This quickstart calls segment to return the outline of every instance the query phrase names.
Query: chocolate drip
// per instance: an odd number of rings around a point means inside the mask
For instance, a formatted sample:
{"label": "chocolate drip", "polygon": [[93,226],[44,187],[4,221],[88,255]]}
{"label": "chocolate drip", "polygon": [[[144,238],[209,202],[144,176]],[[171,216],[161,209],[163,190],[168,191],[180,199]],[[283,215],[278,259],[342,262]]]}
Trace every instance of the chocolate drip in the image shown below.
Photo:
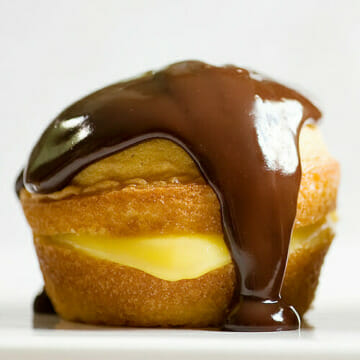
{"label": "chocolate drip", "polygon": [[18,197],[20,197],[20,193],[21,191],[24,187],[23,176],[24,178],[24,170],[22,170],[19,174],[15,182],[15,191]]}
{"label": "chocolate drip", "polygon": [[47,294],[45,289],[43,289],[36,297],[33,304],[33,309],[35,313],[40,314],[54,314],[56,313],[50,299],[49,298]]}
{"label": "chocolate drip", "polygon": [[296,213],[297,199],[301,176],[298,142],[300,128],[306,119],[316,120],[321,116],[320,111],[305,98],[293,90],[243,69],[232,66],[216,67],[199,62],[191,61],[174,64],[159,72],[151,73],[137,79],[116,84],[91,94],[68,108],[51,123],[34,148],[24,174],[25,187],[29,192],[48,193],[59,190],[68,184],[75,175],[89,164],[140,142],[155,138],[169,139],[182,147],[193,159],[219,199],[222,217],[223,231],[237,271],[238,284],[234,296],[232,308],[224,322],[224,329],[237,331],[294,329],[299,326],[298,316],[292,307],[282,303],[280,293],[287,260],[289,242]]}

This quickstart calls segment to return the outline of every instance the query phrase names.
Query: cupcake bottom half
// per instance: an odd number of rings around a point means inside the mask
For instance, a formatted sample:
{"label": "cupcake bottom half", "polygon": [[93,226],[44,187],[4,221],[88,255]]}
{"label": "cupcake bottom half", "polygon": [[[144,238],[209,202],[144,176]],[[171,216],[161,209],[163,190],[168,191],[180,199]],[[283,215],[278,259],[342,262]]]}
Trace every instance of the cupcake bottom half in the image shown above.
{"label": "cupcake bottom half", "polygon": [[[68,320],[96,324],[142,326],[162,326],[208,327],[220,325],[229,308],[235,284],[235,272],[231,261],[195,278],[170,281],[157,277],[137,268],[126,266],[106,259],[106,252],[102,253],[101,257],[92,255],[90,249],[82,250],[81,246],[76,248],[68,242],[44,236],[36,236],[35,245],[45,283],[46,290],[58,314]],[[282,290],[282,296],[286,302],[293,305],[302,316],[307,311],[314,297],[323,261],[334,235],[330,218],[301,230],[295,230],[290,249],[286,273]],[[216,260],[216,250],[212,257],[213,263],[225,261],[221,248]],[[199,245],[196,251],[202,250]],[[204,252],[208,245],[204,244]],[[179,272],[183,267],[179,264]],[[161,240],[167,242],[166,237]]]}

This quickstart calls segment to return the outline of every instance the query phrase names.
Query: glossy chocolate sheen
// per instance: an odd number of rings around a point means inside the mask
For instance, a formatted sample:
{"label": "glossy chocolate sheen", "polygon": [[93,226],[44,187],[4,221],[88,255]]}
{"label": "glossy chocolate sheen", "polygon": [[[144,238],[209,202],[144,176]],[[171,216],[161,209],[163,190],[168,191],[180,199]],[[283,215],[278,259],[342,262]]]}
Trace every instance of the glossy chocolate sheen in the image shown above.
{"label": "glossy chocolate sheen", "polygon": [[312,103],[295,91],[247,70],[233,66],[217,67],[194,61],[176,63],[161,71],[149,73],[137,79],[119,83],[100,90],[75,103],[59,115],[46,130],[35,147],[24,172],[24,185],[29,192],[50,193],[61,189],[68,184],[75,175],[89,164],[140,142],[155,138],[169,139],[182,147],[192,158],[218,197],[221,207],[223,231],[237,271],[238,285],[235,292],[232,308],[224,322],[224,329],[235,331],[272,330],[298,329],[299,320],[295,310],[288,304],[283,304],[279,296],[287,260],[289,243],[296,212],[301,173],[298,144],[300,129],[305,120],[320,118],[321,114]]}

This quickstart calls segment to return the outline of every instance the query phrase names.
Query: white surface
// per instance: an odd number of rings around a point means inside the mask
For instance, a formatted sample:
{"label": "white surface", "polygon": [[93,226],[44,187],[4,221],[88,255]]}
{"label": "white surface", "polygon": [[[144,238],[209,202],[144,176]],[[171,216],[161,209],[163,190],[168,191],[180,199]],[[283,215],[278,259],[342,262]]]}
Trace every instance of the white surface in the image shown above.
{"label": "white surface", "polygon": [[333,304],[311,315],[313,328],[303,330],[277,333],[234,333],[199,330],[127,329],[113,329],[75,324],[60,319],[56,316],[42,315],[32,315],[30,309],[8,305],[6,314],[1,313],[0,332],[0,359],[34,359],[39,360],[51,358],[53,360],[69,358],[86,359],[150,359],[224,359],[269,360],[273,359],[284,360],[317,359],[330,360],[334,359],[351,360],[360,358],[360,314],[355,303],[348,303],[345,308],[343,302],[340,307]]}
{"label": "white surface", "polygon": [[[342,183],[339,198],[340,219],[337,237],[326,260],[314,310],[309,316],[310,323],[314,318],[315,331],[305,338],[283,342],[284,355],[293,347],[295,356],[305,357],[312,348],[326,350],[334,357],[349,349],[357,351],[360,287],[354,285],[359,274],[358,257],[360,250],[358,238],[360,193],[359,188],[359,157],[360,49],[360,1],[333,1],[327,0],[278,1],[274,0],[250,1],[143,0],[109,1],[94,0],[80,1],[19,1],[1,0],[0,5],[0,223],[0,306],[1,348],[10,347],[26,350],[39,346],[56,350],[51,356],[67,351],[65,345],[74,343],[92,349],[102,340],[95,340],[97,333],[79,332],[73,339],[73,333],[66,332],[31,330],[27,329],[21,313],[12,321],[12,308],[5,304],[22,308],[31,302],[33,295],[40,289],[42,282],[31,241],[31,235],[13,192],[13,182],[38,136],[47,124],[62,108],[86,93],[125,77],[178,60],[193,58],[215,63],[232,63],[253,68],[304,91],[324,111],[323,129],[331,151],[340,160],[342,167]],[[238,348],[266,352],[271,344],[262,342],[263,337],[258,334],[248,335],[210,334],[171,332],[168,350],[207,354],[204,348],[207,343],[211,353],[214,347],[234,349]],[[133,337],[134,331],[111,332],[111,337],[99,335],[104,341],[100,346],[112,349],[126,347],[127,355],[132,356],[131,349],[150,350],[167,339],[163,332],[142,332]],[[147,337],[146,342],[140,342],[141,335]],[[285,339],[287,335],[280,335],[277,339]],[[350,314],[351,310],[355,312],[354,320]]]}

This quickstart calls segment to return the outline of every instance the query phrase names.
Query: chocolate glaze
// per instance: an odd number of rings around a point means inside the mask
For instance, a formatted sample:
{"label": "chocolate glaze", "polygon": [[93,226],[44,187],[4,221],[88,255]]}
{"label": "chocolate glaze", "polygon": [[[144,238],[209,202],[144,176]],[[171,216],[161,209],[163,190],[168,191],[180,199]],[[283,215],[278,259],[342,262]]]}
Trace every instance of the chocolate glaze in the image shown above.
{"label": "chocolate glaze", "polygon": [[15,187],[15,191],[18,197],[20,197],[20,193],[21,191],[24,187],[23,177],[24,175],[24,170],[22,170],[19,174],[17,178],[16,177]]}
{"label": "chocolate glaze", "polygon": [[36,297],[33,304],[33,309],[35,313],[40,314],[55,314],[55,311],[50,299],[47,294],[45,289],[43,289]]}
{"label": "chocolate glaze", "polygon": [[176,63],[161,71],[148,73],[137,79],[119,83],[100,90],[75,103],[59,115],[46,130],[33,150],[23,176],[25,188],[30,192],[47,193],[59,190],[66,186],[76,174],[91,163],[138,143],[154,138],[168,139],[180,145],[193,159],[219,199],[221,208],[223,231],[237,271],[237,283],[232,308],[224,322],[224,329],[235,331],[283,330],[299,328],[299,317],[292,307],[282,302],[280,292],[287,260],[289,242],[296,213],[297,199],[301,176],[298,142],[301,125],[308,119],[317,120],[322,115],[313,104],[297,92],[252,72],[233,66],[217,67],[194,61]]}

